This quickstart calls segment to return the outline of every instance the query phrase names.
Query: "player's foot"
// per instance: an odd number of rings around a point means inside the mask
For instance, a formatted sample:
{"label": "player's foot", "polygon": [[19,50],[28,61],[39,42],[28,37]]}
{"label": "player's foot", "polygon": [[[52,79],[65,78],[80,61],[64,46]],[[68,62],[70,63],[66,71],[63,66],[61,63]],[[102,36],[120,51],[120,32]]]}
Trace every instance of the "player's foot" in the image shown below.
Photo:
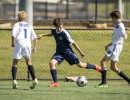
{"label": "player's foot", "polygon": [[96,64],[93,65],[96,66],[96,70],[99,72],[101,72],[101,67],[100,67]]}
{"label": "player's foot", "polygon": [[108,85],[106,84],[100,84],[97,86],[95,87],[102,88],[108,88]]}
{"label": "player's foot", "polygon": [[59,83],[58,82],[54,82],[49,85],[47,86],[50,87],[59,87]]}
{"label": "player's foot", "polygon": [[15,80],[13,80],[13,89],[17,89],[18,88],[17,83],[17,81]]}
{"label": "player's foot", "polygon": [[35,77],[34,81],[30,87],[30,89],[34,89],[38,83],[37,77],[36,79]]}

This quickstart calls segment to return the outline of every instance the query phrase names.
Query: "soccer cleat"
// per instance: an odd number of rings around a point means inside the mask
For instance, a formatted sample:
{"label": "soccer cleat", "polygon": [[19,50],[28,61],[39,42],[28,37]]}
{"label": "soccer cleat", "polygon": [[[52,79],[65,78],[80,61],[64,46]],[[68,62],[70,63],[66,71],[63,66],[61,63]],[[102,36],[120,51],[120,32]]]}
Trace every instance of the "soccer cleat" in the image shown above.
{"label": "soccer cleat", "polygon": [[108,88],[108,85],[106,84],[100,84],[96,87],[101,88]]}
{"label": "soccer cleat", "polygon": [[47,86],[50,87],[59,87],[59,83],[58,82],[54,82],[49,85]]}
{"label": "soccer cleat", "polygon": [[18,88],[17,83],[17,81],[15,80],[13,80],[13,89],[17,89]]}
{"label": "soccer cleat", "polygon": [[35,77],[34,81],[30,87],[30,89],[34,89],[38,83],[37,77],[36,79]]}
{"label": "soccer cleat", "polygon": [[99,72],[101,72],[101,67],[100,67],[96,64],[93,65],[96,66],[96,70]]}

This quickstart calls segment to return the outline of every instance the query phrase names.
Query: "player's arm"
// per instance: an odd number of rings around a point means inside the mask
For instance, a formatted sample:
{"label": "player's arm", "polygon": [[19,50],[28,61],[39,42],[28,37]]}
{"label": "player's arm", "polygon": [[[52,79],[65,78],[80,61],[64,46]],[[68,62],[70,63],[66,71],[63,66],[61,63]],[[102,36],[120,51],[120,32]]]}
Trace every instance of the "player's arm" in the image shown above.
{"label": "player's arm", "polygon": [[16,46],[15,45],[14,41],[14,37],[12,36],[11,36],[11,41],[12,39],[11,46],[12,47]]}
{"label": "player's arm", "polygon": [[39,39],[45,36],[53,36],[52,33],[47,33],[49,34],[42,34],[37,36],[38,40]]}
{"label": "player's arm", "polygon": [[76,42],[73,42],[72,44],[74,47],[80,54],[82,58],[86,56],[85,55],[80,48]]}
{"label": "player's arm", "polygon": [[126,33],[124,36],[124,39],[128,39],[126,38],[128,37]]}
{"label": "player's arm", "polygon": [[36,37],[33,41],[32,53],[35,53],[36,51],[37,39]]}
{"label": "player's arm", "polygon": [[110,45],[111,47],[112,43],[110,43],[105,46],[105,50],[107,51]]}

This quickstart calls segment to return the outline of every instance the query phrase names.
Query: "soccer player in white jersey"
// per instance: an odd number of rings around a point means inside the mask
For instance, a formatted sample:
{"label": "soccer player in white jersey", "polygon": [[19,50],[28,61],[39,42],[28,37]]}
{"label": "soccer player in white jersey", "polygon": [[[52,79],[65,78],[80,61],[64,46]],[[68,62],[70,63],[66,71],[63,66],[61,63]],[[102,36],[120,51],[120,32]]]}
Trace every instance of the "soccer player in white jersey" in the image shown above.
{"label": "soccer player in white jersey", "polygon": [[[18,22],[15,24],[14,24],[11,35],[12,42],[11,46],[14,47],[13,61],[12,64],[12,71],[13,85],[13,89],[17,89],[17,83],[16,78],[17,70],[18,60],[20,60],[23,56],[26,60],[26,64],[33,80],[34,80],[33,84],[29,87],[32,89],[36,88],[35,87],[38,83],[38,81],[35,75],[34,67],[33,66],[31,60],[31,52],[34,53],[36,52],[37,37],[32,26],[26,22],[26,17],[27,19],[26,12],[22,11],[20,11],[17,16],[18,18]],[[31,39],[33,42],[33,46],[31,50],[31,47]]]}
{"label": "soccer player in white jersey", "polygon": [[119,11],[117,10],[115,10],[111,12],[110,15],[112,19],[112,20],[115,24],[115,26],[113,30],[112,39],[112,41],[108,44],[105,46],[106,53],[102,60],[101,59],[102,76],[101,74],[102,80],[101,84],[100,84],[97,86],[103,88],[108,87],[107,83],[106,82],[106,75],[107,71],[106,64],[110,59],[111,61],[110,68],[120,76],[123,78],[130,84],[130,79],[118,68],[116,63],[118,62],[119,58],[119,56],[122,50],[123,44],[124,39],[127,39],[127,35],[126,33],[124,24],[121,21],[121,15]]}
{"label": "soccer player in white jersey", "polygon": [[38,40],[39,39],[44,36],[53,36],[56,42],[56,51],[52,57],[49,63],[50,67],[50,71],[53,79],[53,82],[49,85],[47,86],[52,87],[58,87],[59,85],[57,77],[56,64],[58,64],[62,63],[63,60],[65,60],[71,65],[76,64],[78,67],[83,68],[87,68],[97,70],[99,72],[101,72],[101,68],[96,65],[94,65],[84,62],[86,63],[81,62],[76,55],[72,49],[70,45],[72,44],[77,51],[78,51],[81,56],[82,57],[86,56],[85,55],[81,50],[78,45],[71,37],[69,33],[63,28],[63,24],[59,18],[56,18],[55,20],[54,18],[53,25],[56,27],[50,30],[52,31],[48,34],[43,34],[38,36]]}

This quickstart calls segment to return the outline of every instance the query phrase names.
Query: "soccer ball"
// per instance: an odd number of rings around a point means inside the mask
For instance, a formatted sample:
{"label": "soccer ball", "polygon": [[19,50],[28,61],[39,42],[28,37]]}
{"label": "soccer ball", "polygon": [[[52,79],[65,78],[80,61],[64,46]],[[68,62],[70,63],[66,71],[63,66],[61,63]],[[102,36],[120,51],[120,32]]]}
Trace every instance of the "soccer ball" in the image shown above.
{"label": "soccer ball", "polygon": [[79,76],[76,81],[76,82],[79,87],[84,87],[87,83],[87,78],[84,76]]}

